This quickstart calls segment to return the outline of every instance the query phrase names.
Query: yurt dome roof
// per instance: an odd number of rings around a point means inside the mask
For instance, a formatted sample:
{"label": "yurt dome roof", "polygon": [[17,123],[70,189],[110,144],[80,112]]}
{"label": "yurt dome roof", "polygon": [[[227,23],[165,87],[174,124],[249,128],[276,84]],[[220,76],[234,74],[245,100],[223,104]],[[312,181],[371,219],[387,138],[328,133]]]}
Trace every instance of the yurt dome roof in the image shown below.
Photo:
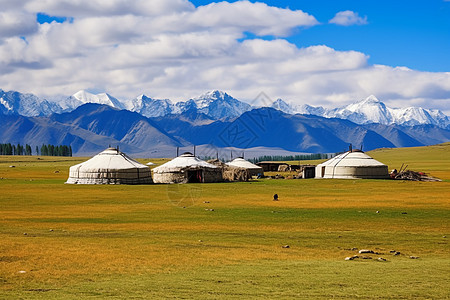
{"label": "yurt dome roof", "polygon": [[236,158],[232,161],[227,163],[227,165],[237,167],[249,169],[255,169],[262,170],[263,168],[252,163],[248,161],[241,157],[237,157],[239,158]]}
{"label": "yurt dome roof", "polygon": [[187,152],[158,167],[154,168],[153,171],[155,173],[174,172],[178,172],[184,169],[199,169],[204,168],[217,169],[218,167],[212,164],[206,162],[198,158],[191,153]]}
{"label": "yurt dome roof", "polygon": [[367,167],[374,166],[384,166],[384,164],[374,159],[360,150],[353,150],[338,155],[325,162],[320,164],[319,166],[337,166],[346,167],[346,166],[350,167],[369,166]]}
{"label": "yurt dome roof", "polygon": [[93,171],[97,170],[99,171],[108,170],[131,169],[139,168],[142,169],[147,169],[148,167],[136,161],[128,156],[124,153],[115,148],[108,148],[101,152],[90,159],[86,161],[70,167],[75,169],[78,168],[81,170],[87,171],[88,169]]}

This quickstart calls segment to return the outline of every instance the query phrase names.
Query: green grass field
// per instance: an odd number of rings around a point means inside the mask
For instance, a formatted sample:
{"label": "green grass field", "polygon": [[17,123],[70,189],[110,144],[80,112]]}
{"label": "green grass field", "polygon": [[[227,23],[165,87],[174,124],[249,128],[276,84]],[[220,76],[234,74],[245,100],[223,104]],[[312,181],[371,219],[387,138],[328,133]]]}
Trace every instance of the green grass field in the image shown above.
{"label": "green grass field", "polygon": [[[244,183],[130,186],[98,186],[64,185],[70,166],[86,159],[80,158],[28,157],[0,157],[0,299],[69,299],[92,298],[139,299],[250,299],[254,298],[291,299],[450,299],[450,223],[450,143],[430,147],[376,150],[368,154],[398,170],[403,162],[410,169],[429,173],[444,180],[440,182],[415,182],[380,180],[261,180]],[[371,249],[378,254],[367,254],[367,259],[344,260],[348,256],[358,255],[357,249]],[[274,193],[279,195],[281,201],[271,201]],[[159,164],[165,160],[151,160]],[[401,253],[395,256],[392,249]]]}

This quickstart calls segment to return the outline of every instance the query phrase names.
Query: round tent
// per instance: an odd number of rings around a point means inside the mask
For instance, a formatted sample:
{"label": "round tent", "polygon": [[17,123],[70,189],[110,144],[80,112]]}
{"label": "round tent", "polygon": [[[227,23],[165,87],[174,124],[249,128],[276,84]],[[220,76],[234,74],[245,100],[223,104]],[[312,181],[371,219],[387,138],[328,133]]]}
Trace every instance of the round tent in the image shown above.
{"label": "round tent", "polygon": [[263,175],[264,173],[263,168],[248,161],[241,157],[239,157],[228,163],[227,164],[227,165],[235,167],[247,169],[250,173],[250,176],[254,176]]}
{"label": "round tent", "polygon": [[341,154],[321,164],[317,165],[316,170],[316,178],[329,178],[352,179],[358,178],[367,179],[384,179],[389,178],[388,170],[388,166],[374,159],[360,150],[353,150]]}
{"label": "round tent", "polygon": [[155,183],[199,183],[218,182],[222,181],[222,172],[221,168],[201,160],[190,153],[185,153],[180,156],[160,166],[153,169],[153,178]]}
{"label": "round tent", "polygon": [[148,184],[152,183],[151,172],[150,168],[134,160],[118,150],[114,148],[109,148],[84,162],[70,167],[69,172],[69,177],[66,183],[71,184]]}
{"label": "round tent", "polygon": [[244,168],[229,165],[224,163],[218,159],[213,159],[208,161],[208,163],[210,163],[222,169],[222,177],[224,181],[234,182],[235,181],[248,181],[252,177],[249,170]]}

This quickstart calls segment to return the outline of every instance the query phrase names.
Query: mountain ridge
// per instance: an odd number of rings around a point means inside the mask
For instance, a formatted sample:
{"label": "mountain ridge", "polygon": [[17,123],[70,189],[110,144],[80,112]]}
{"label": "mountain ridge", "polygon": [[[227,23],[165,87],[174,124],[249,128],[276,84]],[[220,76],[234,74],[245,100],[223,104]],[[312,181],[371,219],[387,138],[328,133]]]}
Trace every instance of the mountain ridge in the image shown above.
{"label": "mountain ridge", "polygon": [[388,107],[373,95],[359,101],[354,102],[350,104],[332,109],[327,109],[320,106],[316,107],[308,105],[297,106],[287,103],[281,99],[275,101],[272,107],[291,114],[306,114],[315,115],[327,118],[335,118],[346,119],[358,124],[364,124],[377,123],[385,125],[389,125],[393,124],[397,125],[410,126],[430,124],[443,128],[450,129],[450,118],[440,111],[436,110],[425,109],[420,107],[392,108]]}
{"label": "mountain ridge", "polygon": [[407,127],[398,125],[366,124],[362,125],[337,118],[326,118],[314,115],[288,114],[272,108],[259,108],[248,111],[233,119],[214,120],[206,115],[197,111],[187,111],[181,114],[150,118],[145,117],[138,113],[114,108],[107,105],[87,103],[70,112],[66,112],[49,116],[28,117],[19,115],[10,115],[0,114],[0,121],[6,130],[0,131],[0,142],[28,144],[33,147],[45,144],[63,144],[72,146],[74,155],[92,155],[110,146],[118,146],[129,154],[144,157],[168,157],[173,156],[177,147],[188,147],[192,145],[207,145],[210,150],[197,154],[207,156],[215,156],[214,151],[222,149],[277,149],[293,153],[332,153],[345,151],[350,143],[358,147],[362,144],[364,151],[384,147],[406,147],[436,144],[450,140],[450,131],[433,125],[419,125]]}
{"label": "mountain ridge", "polygon": [[[225,92],[214,90],[188,100],[174,103],[169,99],[154,99],[143,94],[133,99],[123,102],[106,93],[94,94],[81,90],[71,96],[55,101],[43,99],[31,94],[24,94],[14,91],[5,92],[0,89],[0,112],[4,114],[17,114],[25,116],[45,116],[54,113],[69,112],[84,104],[89,103],[105,104],[115,108],[136,112],[146,117],[162,117],[170,115],[180,115],[187,112],[203,114],[214,120],[237,118],[244,113],[256,108],[231,96]],[[443,128],[450,129],[450,118],[438,110],[425,109],[420,107],[394,108],[388,107],[373,95],[347,105],[331,109],[324,108],[320,106],[316,107],[306,104],[299,106],[288,103],[279,98],[269,106],[288,114],[302,114],[315,115],[327,118],[338,118],[348,120],[358,124],[364,124],[377,123],[385,125],[394,125],[410,126],[430,124]]]}

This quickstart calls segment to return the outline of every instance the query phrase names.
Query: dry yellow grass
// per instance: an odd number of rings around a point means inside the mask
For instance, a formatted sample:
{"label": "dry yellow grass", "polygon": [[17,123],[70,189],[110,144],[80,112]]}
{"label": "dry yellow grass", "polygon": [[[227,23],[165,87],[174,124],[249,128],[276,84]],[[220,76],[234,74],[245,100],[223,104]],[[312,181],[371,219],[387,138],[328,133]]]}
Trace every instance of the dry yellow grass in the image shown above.
{"label": "dry yellow grass", "polygon": [[[80,158],[59,159],[45,158],[38,161],[35,157],[0,157],[0,250],[0,296],[27,297],[26,291],[46,287],[63,289],[58,298],[65,298],[72,285],[81,291],[91,289],[93,285],[108,279],[133,285],[145,278],[165,274],[166,283],[193,272],[207,276],[212,268],[237,265],[244,273],[255,268],[271,272],[262,266],[268,262],[268,268],[304,263],[316,267],[328,265],[336,272],[349,266],[339,264],[345,256],[356,254],[348,249],[370,247],[384,254],[396,267],[411,271],[415,263],[404,255],[419,255],[431,265],[421,265],[422,270],[432,274],[433,270],[449,264],[449,249],[446,237],[450,232],[449,217],[450,181],[432,183],[368,180],[261,180],[256,182],[182,185],[118,186],[79,186],[62,184],[67,179],[69,166],[84,160]],[[412,167],[428,172],[449,173],[450,166],[446,158],[427,163],[413,162]],[[404,156],[395,158],[395,150],[383,150],[372,153],[378,160],[394,164],[422,150],[410,148]],[[373,262],[361,265],[360,272],[384,272]],[[420,280],[432,276],[441,287],[446,284],[441,277],[424,273]],[[403,280],[403,274],[394,270],[393,280]],[[388,252],[394,248],[403,254],[395,258]],[[272,201],[273,193],[278,193],[281,201]],[[433,286],[434,295],[443,295]],[[331,279],[323,276],[322,283]],[[188,290],[196,290],[195,283]],[[298,276],[292,268],[292,276]],[[282,245],[291,245],[286,250]],[[230,272],[237,272],[231,266]]]}

